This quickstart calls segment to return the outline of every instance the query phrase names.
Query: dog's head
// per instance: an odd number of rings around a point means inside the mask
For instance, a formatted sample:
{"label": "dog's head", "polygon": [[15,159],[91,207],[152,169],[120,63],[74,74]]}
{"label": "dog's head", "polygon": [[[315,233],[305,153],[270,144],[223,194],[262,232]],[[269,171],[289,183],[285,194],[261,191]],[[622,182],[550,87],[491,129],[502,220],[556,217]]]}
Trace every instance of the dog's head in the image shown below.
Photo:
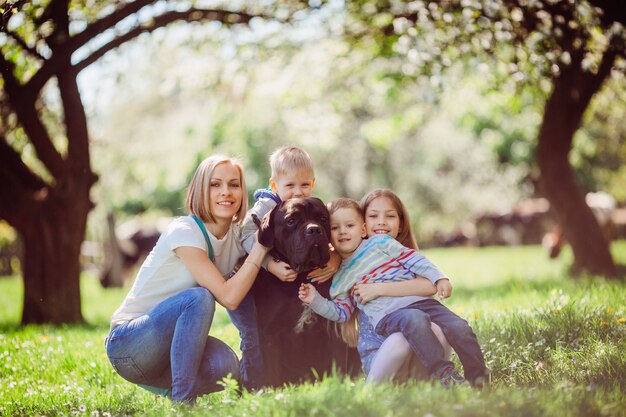
{"label": "dog's head", "polygon": [[281,260],[286,262],[298,273],[312,270],[318,267],[324,267],[330,259],[328,248],[330,232],[329,213],[323,202],[317,198],[292,198],[277,205],[264,218],[260,226],[259,237],[259,242],[265,246],[272,247],[272,254]]}

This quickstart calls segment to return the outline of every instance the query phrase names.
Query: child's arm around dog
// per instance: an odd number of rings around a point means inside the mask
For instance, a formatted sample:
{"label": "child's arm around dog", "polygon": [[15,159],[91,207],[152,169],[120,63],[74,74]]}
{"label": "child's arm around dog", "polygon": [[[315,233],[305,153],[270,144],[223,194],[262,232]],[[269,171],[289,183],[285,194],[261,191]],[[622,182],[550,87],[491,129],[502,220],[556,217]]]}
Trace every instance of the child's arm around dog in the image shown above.
{"label": "child's arm around dog", "polygon": [[329,320],[341,323],[346,322],[353,314],[356,307],[350,295],[340,296],[335,297],[333,300],[329,300],[319,294],[313,285],[304,283],[299,286],[298,296],[301,301],[311,307],[314,312]]}

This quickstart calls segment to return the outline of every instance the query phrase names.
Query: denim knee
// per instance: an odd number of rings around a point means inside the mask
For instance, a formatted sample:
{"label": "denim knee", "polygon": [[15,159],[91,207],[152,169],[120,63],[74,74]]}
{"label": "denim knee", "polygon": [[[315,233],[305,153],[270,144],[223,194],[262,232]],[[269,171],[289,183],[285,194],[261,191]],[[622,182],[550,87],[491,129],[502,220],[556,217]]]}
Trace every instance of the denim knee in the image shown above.
{"label": "denim knee", "polygon": [[405,308],[393,312],[384,317],[378,324],[376,327],[376,332],[383,335],[389,335],[396,332],[403,332],[407,331],[411,333],[421,334],[424,331],[429,330],[431,324],[429,315],[417,309]]}
{"label": "denim knee", "polygon": [[215,299],[211,292],[205,288],[201,287],[194,287],[184,291],[188,301],[186,304],[186,308],[194,308],[197,314],[200,314],[204,316],[212,316],[215,310]]}
{"label": "denim knee", "polygon": [[222,390],[224,387],[217,382],[228,376],[238,381],[241,381],[239,361],[234,351],[226,344],[220,340],[213,337],[209,336],[206,343],[205,350],[199,370],[198,374],[196,391],[199,395]]}
{"label": "denim knee", "polygon": [[420,310],[416,309],[409,308],[405,308],[397,311],[397,315],[398,314],[402,321],[408,322],[417,327],[425,327],[430,326],[430,318],[428,314]]}
{"label": "denim knee", "polygon": [[458,339],[468,337],[474,338],[475,335],[468,322],[462,318],[458,318],[458,319],[447,323],[443,326],[441,326],[444,334],[449,334],[450,336]]}
{"label": "denim knee", "polygon": [[236,380],[240,380],[240,365],[236,354],[228,345],[218,339],[210,338],[207,343],[211,345],[215,350],[215,358],[220,360],[215,360],[213,370],[215,379],[220,380],[229,375]]}

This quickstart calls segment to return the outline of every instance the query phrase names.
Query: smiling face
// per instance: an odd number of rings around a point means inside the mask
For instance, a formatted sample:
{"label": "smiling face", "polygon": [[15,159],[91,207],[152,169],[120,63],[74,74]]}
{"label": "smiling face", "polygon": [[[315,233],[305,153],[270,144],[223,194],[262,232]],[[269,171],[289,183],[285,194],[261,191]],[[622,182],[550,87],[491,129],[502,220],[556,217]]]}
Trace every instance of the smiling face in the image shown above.
{"label": "smiling face", "polygon": [[300,170],[293,173],[281,175],[276,178],[270,179],[270,185],[272,189],[281,199],[283,201],[293,198],[305,198],[311,196],[315,181],[312,170]]}
{"label": "smiling face", "polygon": [[349,257],[358,247],[366,235],[365,225],[362,217],[359,212],[351,208],[340,208],[332,213],[330,225],[331,237],[331,242],[337,253],[343,258]]}
{"label": "smiling face", "polygon": [[218,222],[222,220],[230,222],[239,210],[242,202],[243,195],[240,172],[234,165],[228,162],[224,162],[216,166],[210,180],[210,203],[211,213]]}
{"label": "smiling face", "polygon": [[397,238],[401,228],[400,219],[400,214],[391,200],[386,197],[377,197],[368,204],[365,214],[365,220],[367,236],[370,237],[376,234],[387,234],[395,239]]}

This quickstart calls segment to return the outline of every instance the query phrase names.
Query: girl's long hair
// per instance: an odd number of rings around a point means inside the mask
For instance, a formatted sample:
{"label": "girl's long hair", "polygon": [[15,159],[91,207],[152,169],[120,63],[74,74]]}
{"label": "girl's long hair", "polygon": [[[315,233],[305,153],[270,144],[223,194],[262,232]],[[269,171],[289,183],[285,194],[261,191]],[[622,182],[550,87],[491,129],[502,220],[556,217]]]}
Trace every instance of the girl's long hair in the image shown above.
{"label": "girl's long hair", "polygon": [[[415,250],[419,250],[414,234],[412,230],[408,211],[406,207],[395,193],[388,189],[375,189],[370,192],[361,199],[360,204],[361,211],[364,217],[368,207],[374,199],[381,197],[387,198],[391,201],[399,216],[399,233],[396,239],[404,246]],[[352,347],[357,345],[359,336],[358,319],[360,312],[356,309],[349,320],[340,324],[340,330],[341,336],[345,343]]]}
{"label": "girl's long hair", "polygon": [[374,189],[361,199],[360,204],[363,215],[366,216],[367,209],[371,202],[377,198],[382,197],[388,198],[391,201],[399,216],[399,233],[396,239],[398,241],[404,246],[415,250],[419,250],[411,225],[409,214],[407,209],[398,196],[392,191],[388,189]]}

